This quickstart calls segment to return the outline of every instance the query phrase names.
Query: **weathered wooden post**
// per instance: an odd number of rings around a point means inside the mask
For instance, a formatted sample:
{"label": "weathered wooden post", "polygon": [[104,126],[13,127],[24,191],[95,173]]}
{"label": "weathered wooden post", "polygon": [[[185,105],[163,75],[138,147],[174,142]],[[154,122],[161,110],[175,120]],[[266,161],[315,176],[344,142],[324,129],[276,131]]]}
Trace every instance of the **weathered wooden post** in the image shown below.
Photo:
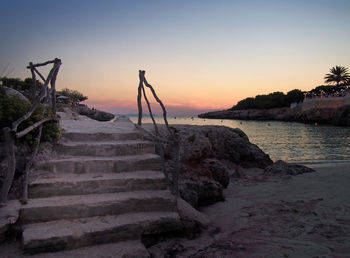
{"label": "weathered wooden post", "polygon": [[141,126],[142,122],[142,102],[141,104],[142,92],[141,93],[143,85],[142,74],[141,76],[142,71],[140,69],[139,74],[139,80],[138,93],[137,97],[138,113],[138,125]]}
{"label": "weathered wooden post", "polygon": [[15,136],[9,127],[5,127],[2,131],[3,131],[4,139],[4,145],[6,150],[6,154],[8,158],[8,164],[7,171],[0,194],[0,204],[2,204],[6,203],[8,195],[9,192],[12,184],[15,172],[16,167],[15,150]]}
{"label": "weathered wooden post", "polygon": [[[145,99],[154,127],[155,131],[155,135],[153,135],[144,130],[143,131],[147,132],[155,141],[158,147],[159,152],[161,159],[162,170],[164,174],[170,188],[173,194],[178,197],[179,195],[178,182],[179,172],[180,152],[180,148],[178,140],[176,136],[169,126],[167,119],[167,113],[164,105],[157,95],[151,84],[150,86],[145,77],[145,71],[139,70],[139,74],[140,84],[139,82],[137,101],[139,114],[138,115],[138,128],[142,129],[141,125],[142,123],[142,103],[141,105],[142,92]],[[166,169],[165,160],[165,151],[158,128],[157,124],[155,120],[152,112],[150,103],[146,95],[146,92],[144,86],[148,87],[152,93],[153,97],[158,103],[161,107],[163,112],[163,117],[165,124],[170,136],[170,143],[174,144],[175,150],[175,167],[173,171],[171,181]],[[165,142],[169,142],[167,139]]]}
{"label": "weathered wooden post", "polygon": [[37,85],[36,80],[36,75],[34,69],[33,63],[31,62],[30,61],[29,65],[31,72],[33,81],[32,84],[30,99],[32,103],[33,103],[36,97],[36,89],[37,91],[36,83]]}

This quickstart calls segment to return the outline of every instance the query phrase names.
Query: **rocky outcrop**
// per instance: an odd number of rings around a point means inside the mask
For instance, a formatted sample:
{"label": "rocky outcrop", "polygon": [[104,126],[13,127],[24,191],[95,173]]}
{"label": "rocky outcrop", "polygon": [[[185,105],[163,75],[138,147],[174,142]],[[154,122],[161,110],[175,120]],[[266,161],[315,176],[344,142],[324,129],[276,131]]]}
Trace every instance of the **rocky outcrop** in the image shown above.
{"label": "rocky outcrop", "polygon": [[228,110],[216,111],[200,114],[199,113],[198,117],[203,118],[226,119],[231,119],[254,120],[289,120],[293,118],[294,111],[293,113],[290,108],[275,108],[273,109],[258,109],[236,110]]}
{"label": "rocky outcrop", "polygon": [[8,96],[13,96],[17,97],[27,103],[30,104],[30,102],[28,98],[26,97],[20,92],[16,90],[5,86],[1,86],[0,89],[0,93],[4,94]]}
{"label": "rocky outcrop", "polygon": [[314,170],[305,166],[300,165],[296,164],[292,164],[285,162],[281,160],[279,160],[264,169],[264,174],[267,175],[278,175],[276,174],[283,175],[298,175],[306,173],[314,172]]}
{"label": "rocky outcrop", "polygon": [[252,120],[270,120],[289,121],[293,121],[311,123],[315,122],[328,124],[332,123],[335,125],[350,125],[350,107],[346,106],[338,108],[337,107],[321,108],[312,108],[304,110],[299,106],[292,109],[290,108],[259,109],[237,110],[227,110],[217,111],[200,114],[197,116],[201,118],[218,119],[229,119]]}
{"label": "rocky outcrop", "polygon": [[112,114],[107,112],[89,108],[85,106],[79,106],[74,108],[74,112],[75,110],[78,114],[87,116],[92,119],[99,121],[108,121],[112,120],[115,116]]}
{"label": "rocky outcrop", "polygon": [[11,227],[12,226],[16,223],[19,217],[20,210],[21,206],[20,202],[17,200],[12,200],[7,202],[5,206],[0,206],[0,245],[5,239],[7,234]]}
{"label": "rocky outcrop", "polygon": [[[179,188],[181,197],[195,207],[207,205],[224,200],[223,190],[229,184],[232,167],[240,166],[245,167],[255,167],[264,168],[273,163],[270,157],[255,145],[249,142],[248,137],[239,129],[235,129],[222,126],[204,126],[182,125],[172,125],[180,144],[180,171]],[[173,147],[169,145],[165,145],[165,155],[167,159],[167,166],[170,173],[174,166]],[[162,135],[166,134],[165,128],[160,128]],[[152,130],[150,126],[149,130]]]}
{"label": "rocky outcrop", "polygon": [[337,110],[334,115],[333,121],[332,121],[334,125],[345,126],[350,126],[350,105],[348,105],[343,107],[342,107],[338,109]]}

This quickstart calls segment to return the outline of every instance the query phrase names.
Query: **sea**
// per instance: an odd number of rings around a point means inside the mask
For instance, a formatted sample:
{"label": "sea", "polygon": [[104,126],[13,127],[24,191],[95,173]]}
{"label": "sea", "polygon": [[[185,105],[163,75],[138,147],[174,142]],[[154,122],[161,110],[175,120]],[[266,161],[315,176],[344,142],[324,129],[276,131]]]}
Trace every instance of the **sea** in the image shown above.
{"label": "sea", "polygon": [[[295,122],[267,121],[236,120],[216,119],[205,119],[194,117],[168,117],[169,124],[207,125],[215,125],[224,126],[241,129],[248,137],[251,143],[255,144],[268,154],[273,161],[282,160],[289,162],[302,164],[313,163],[326,163],[349,162],[349,171],[350,169],[350,127],[338,127],[330,125],[312,124],[307,124]],[[152,123],[150,117],[144,116],[142,123]],[[165,123],[162,117],[156,116],[156,122],[160,124]],[[133,122],[137,123],[137,116],[133,115],[127,115]]]}

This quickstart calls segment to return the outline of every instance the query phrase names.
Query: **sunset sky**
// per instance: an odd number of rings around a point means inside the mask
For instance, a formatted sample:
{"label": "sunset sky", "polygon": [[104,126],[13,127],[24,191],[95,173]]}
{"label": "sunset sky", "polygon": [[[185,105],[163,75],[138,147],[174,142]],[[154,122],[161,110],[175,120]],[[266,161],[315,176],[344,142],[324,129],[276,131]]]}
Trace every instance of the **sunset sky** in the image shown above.
{"label": "sunset sky", "polygon": [[87,103],[91,106],[116,113],[136,113],[136,98],[138,82],[138,69],[146,70],[146,76],[172,115],[190,115],[213,109],[227,109],[242,98],[278,91],[286,92],[293,89],[309,90],[323,83],[323,78],[332,66],[339,65],[350,67],[350,0],[296,0],[292,1],[248,0],[237,1],[205,0],[144,0],[86,1],[66,0],[57,1],[45,0],[0,0],[1,5],[0,26],[0,73],[10,72],[10,77],[26,78],[31,75],[25,68],[29,61],[42,62],[56,57],[61,58],[63,63],[58,78],[57,85],[59,89],[66,87],[80,91],[89,97]]}

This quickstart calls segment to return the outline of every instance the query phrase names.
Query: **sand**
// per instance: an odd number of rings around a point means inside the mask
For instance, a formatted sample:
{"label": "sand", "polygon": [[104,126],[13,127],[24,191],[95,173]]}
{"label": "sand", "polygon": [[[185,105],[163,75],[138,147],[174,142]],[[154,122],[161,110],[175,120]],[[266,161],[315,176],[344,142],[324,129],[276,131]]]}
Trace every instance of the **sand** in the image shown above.
{"label": "sand", "polygon": [[202,233],[199,238],[192,240],[172,240],[154,247],[150,250],[158,257],[171,253],[177,257],[329,257],[350,257],[350,162],[309,164],[317,172],[295,176],[287,180],[278,180],[274,178],[264,182],[248,182],[236,181],[231,183],[225,193],[226,201],[215,204],[201,209],[212,221],[212,228]]}

